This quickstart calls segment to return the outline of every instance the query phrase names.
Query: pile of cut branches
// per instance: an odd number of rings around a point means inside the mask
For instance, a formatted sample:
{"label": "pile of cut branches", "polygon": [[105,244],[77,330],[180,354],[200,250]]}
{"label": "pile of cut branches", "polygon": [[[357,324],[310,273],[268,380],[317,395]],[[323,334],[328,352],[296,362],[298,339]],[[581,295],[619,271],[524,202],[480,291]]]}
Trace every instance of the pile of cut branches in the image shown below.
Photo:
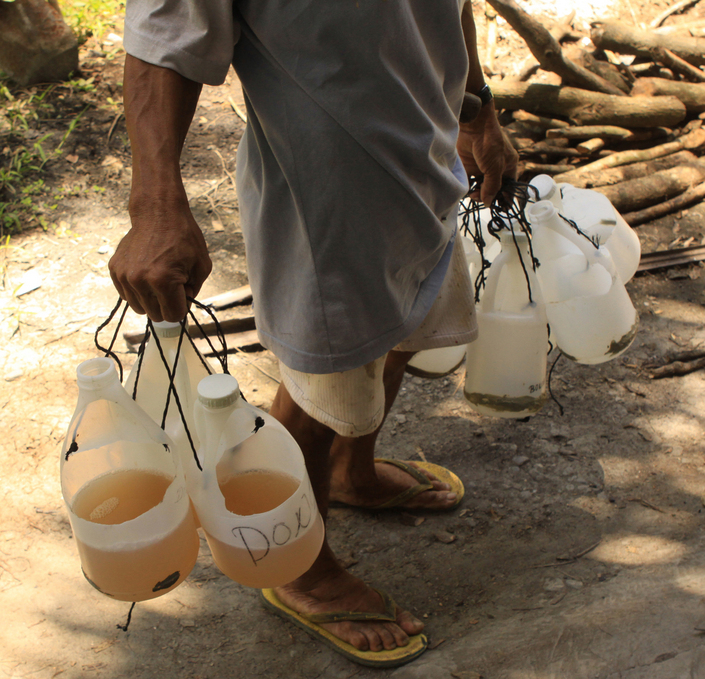
{"label": "pile of cut branches", "polygon": [[[593,22],[588,41],[572,29],[573,16],[565,18],[550,30],[519,7],[515,0],[486,0],[491,21],[496,10],[525,41],[533,55],[517,77],[491,81],[497,109],[504,109],[505,128],[520,155],[522,178],[527,179],[539,173],[551,174],[557,181],[594,189],[606,194],[633,227],[705,199],[705,161],[699,158],[705,150],[705,129],[701,129],[705,113],[705,39],[705,22],[659,27],[670,14],[695,4],[699,0],[683,0],[655,19],[649,29],[633,28],[617,22]],[[559,86],[530,81],[539,68],[560,75]]]}

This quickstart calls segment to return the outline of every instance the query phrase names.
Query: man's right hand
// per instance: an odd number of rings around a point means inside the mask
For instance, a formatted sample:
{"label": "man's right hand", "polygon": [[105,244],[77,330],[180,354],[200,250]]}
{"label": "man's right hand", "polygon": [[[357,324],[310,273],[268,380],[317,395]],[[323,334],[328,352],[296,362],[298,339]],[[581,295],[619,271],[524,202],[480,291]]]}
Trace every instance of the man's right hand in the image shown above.
{"label": "man's right hand", "polygon": [[147,207],[131,208],[132,227],[120,243],[109,264],[110,274],[118,292],[138,314],[147,314],[151,320],[178,322],[186,316],[188,309],[187,297],[195,298],[212,268],[205,240],[184,199],[170,203],[151,204]]}
{"label": "man's right hand", "polygon": [[195,298],[212,267],[204,237],[191,213],[180,173],[180,154],[200,95],[201,85],[169,69],[155,66],[127,54],[125,63],[124,90],[125,117],[133,155],[133,177],[130,201],[131,229],[122,240],[110,262],[110,274],[119,294],[138,314],[146,314],[154,321],[180,322],[188,312],[187,297]]}

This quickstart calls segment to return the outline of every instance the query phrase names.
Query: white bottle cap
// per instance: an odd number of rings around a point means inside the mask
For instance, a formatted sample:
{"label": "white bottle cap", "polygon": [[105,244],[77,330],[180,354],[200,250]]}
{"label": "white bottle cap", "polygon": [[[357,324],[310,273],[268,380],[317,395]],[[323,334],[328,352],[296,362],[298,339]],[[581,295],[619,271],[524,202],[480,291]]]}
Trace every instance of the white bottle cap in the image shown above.
{"label": "white bottle cap", "polygon": [[162,322],[155,322],[153,323],[155,334],[160,338],[169,338],[178,337],[181,332],[181,323],[177,322],[176,323],[164,321]]}
{"label": "white bottle cap", "polygon": [[77,382],[80,388],[87,389],[103,389],[115,382],[119,382],[118,375],[113,360],[107,357],[100,357],[87,360],[79,364],[77,368]]}
{"label": "white bottle cap", "polygon": [[[556,182],[549,175],[543,174],[535,177],[530,181],[530,185],[537,189],[539,200],[550,200],[557,188]],[[531,198],[531,191],[530,196]]]}
{"label": "white bottle cap", "polygon": [[199,382],[198,389],[198,398],[200,403],[209,408],[218,409],[227,407],[236,402],[240,395],[239,385],[237,381],[233,376],[226,374],[213,374],[204,378]]}
{"label": "white bottle cap", "polygon": [[535,222],[540,223],[544,222],[552,218],[556,213],[555,207],[549,200],[543,200],[530,205],[525,209],[530,222],[533,223]]}

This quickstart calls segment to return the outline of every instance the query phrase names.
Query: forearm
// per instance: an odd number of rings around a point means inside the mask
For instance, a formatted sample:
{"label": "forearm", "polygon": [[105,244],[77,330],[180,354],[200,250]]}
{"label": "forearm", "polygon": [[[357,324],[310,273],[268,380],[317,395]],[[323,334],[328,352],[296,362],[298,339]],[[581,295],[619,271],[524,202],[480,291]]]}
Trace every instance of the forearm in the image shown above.
{"label": "forearm", "polygon": [[[474,120],[460,122],[459,128],[458,151],[468,175],[483,178],[481,191],[473,194],[473,198],[480,198],[487,206],[491,203],[501,188],[503,177],[508,176],[516,179],[518,157],[500,126],[494,106],[494,99],[484,102]],[[477,95],[485,84],[484,76],[477,51],[477,37],[471,2],[468,0],[463,7],[461,18],[466,47],[468,55],[469,67],[465,91]]]}
{"label": "forearm", "polygon": [[132,150],[133,164],[133,174],[130,210],[139,212],[146,203],[181,201],[186,199],[180,172],[180,157],[186,135],[194,115],[202,85],[187,79],[172,70],[152,65],[128,55],[125,62],[124,91],[125,117]]}
{"label": "forearm", "polygon": [[181,321],[186,315],[189,298],[195,298],[211,270],[211,263],[204,237],[190,210],[180,171],[180,155],[199,97],[201,85],[183,77],[171,70],[151,65],[128,55],[126,60],[124,86],[125,115],[132,148],[133,176],[130,204],[131,228],[122,240],[110,262],[110,272],[117,291],[138,314],[147,313],[152,320]]}
{"label": "forearm", "polygon": [[[468,0],[463,6],[461,21],[468,58],[469,66],[466,82],[465,91],[472,94],[478,94],[485,84],[485,79],[478,53],[476,28],[472,11],[472,2]],[[481,107],[474,120],[470,122],[461,122],[461,127],[466,130],[470,130],[482,135],[491,134],[499,134],[499,126],[493,100],[492,99]]]}
{"label": "forearm", "polygon": [[470,0],[467,0],[463,7],[461,18],[462,26],[469,62],[469,68],[465,90],[467,92],[476,93],[482,88],[485,83],[484,76],[480,62],[477,47],[477,37],[476,28],[472,11],[472,4]]}

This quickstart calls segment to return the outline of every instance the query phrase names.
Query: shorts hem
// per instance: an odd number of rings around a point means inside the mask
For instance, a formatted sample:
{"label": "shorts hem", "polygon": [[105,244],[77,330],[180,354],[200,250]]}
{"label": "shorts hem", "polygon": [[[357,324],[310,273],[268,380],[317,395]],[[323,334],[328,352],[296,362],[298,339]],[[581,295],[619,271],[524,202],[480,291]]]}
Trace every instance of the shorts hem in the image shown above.
{"label": "shorts hem", "polygon": [[380,408],[372,417],[365,426],[358,427],[351,423],[336,418],[306,398],[301,388],[284,372],[282,376],[282,382],[293,400],[305,413],[320,423],[332,429],[335,433],[345,437],[356,438],[372,433],[380,426],[384,418],[384,407]]}
{"label": "shorts hem", "polygon": [[428,350],[462,345],[471,343],[475,341],[480,333],[476,326],[473,330],[460,334],[455,333],[450,335],[439,335],[400,342],[395,348],[396,351],[417,352]]}

